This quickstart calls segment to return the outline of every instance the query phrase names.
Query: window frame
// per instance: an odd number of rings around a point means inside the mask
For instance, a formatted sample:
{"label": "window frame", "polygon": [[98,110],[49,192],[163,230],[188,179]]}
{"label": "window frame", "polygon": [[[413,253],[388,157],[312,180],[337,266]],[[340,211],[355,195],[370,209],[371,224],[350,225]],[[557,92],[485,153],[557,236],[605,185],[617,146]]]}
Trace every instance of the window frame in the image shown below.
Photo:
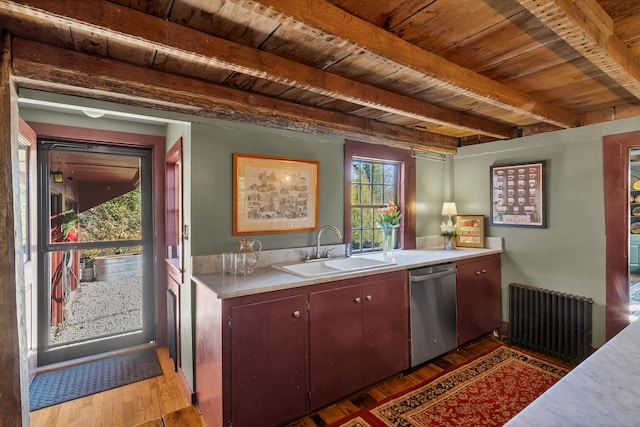
{"label": "window frame", "polygon": [[398,163],[399,169],[398,207],[402,214],[399,235],[398,249],[416,249],[415,205],[416,197],[415,193],[416,185],[416,164],[415,159],[408,150],[377,144],[346,140],[345,145],[344,165],[345,169],[344,190],[344,227],[345,243],[351,243],[352,230],[351,177],[351,171],[353,159],[369,159],[382,162]]}

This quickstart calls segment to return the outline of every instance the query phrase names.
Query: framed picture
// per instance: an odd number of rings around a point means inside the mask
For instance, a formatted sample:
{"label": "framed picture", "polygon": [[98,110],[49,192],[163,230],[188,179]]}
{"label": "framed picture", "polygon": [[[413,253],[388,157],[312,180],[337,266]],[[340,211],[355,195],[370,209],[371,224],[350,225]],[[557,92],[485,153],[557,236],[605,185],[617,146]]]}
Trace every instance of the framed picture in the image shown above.
{"label": "framed picture", "polygon": [[234,165],[233,194],[233,234],[238,235],[306,231],[317,229],[318,212],[319,176],[319,161],[314,161],[262,156],[234,153]]}
{"label": "framed picture", "polygon": [[491,167],[491,225],[508,226],[535,227],[542,228],[546,227],[545,212],[545,161],[538,162]]}
{"label": "framed picture", "polygon": [[455,222],[458,228],[458,233],[456,245],[460,247],[469,247],[484,248],[485,230],[485,219],[484,215],[455,215]]}

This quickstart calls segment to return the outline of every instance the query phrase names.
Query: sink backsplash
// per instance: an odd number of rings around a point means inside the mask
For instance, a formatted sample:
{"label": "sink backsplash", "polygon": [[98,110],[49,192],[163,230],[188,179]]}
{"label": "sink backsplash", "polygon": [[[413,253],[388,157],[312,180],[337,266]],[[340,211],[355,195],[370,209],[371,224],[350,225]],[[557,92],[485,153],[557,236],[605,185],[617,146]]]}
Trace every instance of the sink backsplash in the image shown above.
{"label": "sink backsplash", "polygon": [[[287,249],[265,250],[261,253],[256,267],[268,267],[274,264],[293,262],[304,260],[307,255],[312,256],[315,252],[316,246],[303,247]],[[222,271],[222,254],[215,254],[213,255],[192,256],[192,274],[203,274],[214,273]],[[417,249],[427,250],[430,249],[441,249],[443,246],[443,237],[439,236],[426,236],[416,238],[416,243]],[[345,244],[339,244],[337,245],[331,245],[321,246],[323,255],[327,250],[332,249],[331,255],[336,257],[345,255]],[[499,237],[485,237],[485,248],[490,249],[501,249],[503,239]]]}
{"label": "sink backsplash", "polygon": [[[316,247],[312,246],[309,247],[303,247],[287,249],[265,250],[261,252],[256,268],[267,267],[276,264],[299,261],[304,260],[307,255],[311,256],[315,253]],[[214,254],[216,255],[192,256],[192,274],[201,274],[214,273],[222,271],[222,254]],[[337,245],[325,245],[321,246],[321,252],[324,254],[327,250],[332,249],[331,254],[334,257],[345,255],[345,244],[339,244]]]}

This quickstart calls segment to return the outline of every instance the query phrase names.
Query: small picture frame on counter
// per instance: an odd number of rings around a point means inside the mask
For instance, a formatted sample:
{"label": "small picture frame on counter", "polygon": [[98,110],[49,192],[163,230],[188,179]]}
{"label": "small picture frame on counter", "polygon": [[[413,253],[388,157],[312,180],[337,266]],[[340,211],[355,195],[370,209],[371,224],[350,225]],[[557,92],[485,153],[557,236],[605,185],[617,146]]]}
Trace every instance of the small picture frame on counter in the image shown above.
{"label": "small picture frame on counter", "polygon": [[484,215],[455,215],[455,221],[458,233],[456,240],[456,247],[463,247],[484,248],[485,242],[485,219]]}

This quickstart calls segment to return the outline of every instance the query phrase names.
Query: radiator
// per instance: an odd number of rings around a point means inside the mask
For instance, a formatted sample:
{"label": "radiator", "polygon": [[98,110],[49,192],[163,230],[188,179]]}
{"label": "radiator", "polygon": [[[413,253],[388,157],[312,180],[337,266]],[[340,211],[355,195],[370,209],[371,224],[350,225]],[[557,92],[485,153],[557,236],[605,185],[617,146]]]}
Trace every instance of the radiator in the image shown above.
{"label": "radiator", "polygon": [[515,283],[510,283],[509,288],[509,340],[510,344],[521,346],[571,363],[579,363],[592,353],[592,299],[529,286]]}

